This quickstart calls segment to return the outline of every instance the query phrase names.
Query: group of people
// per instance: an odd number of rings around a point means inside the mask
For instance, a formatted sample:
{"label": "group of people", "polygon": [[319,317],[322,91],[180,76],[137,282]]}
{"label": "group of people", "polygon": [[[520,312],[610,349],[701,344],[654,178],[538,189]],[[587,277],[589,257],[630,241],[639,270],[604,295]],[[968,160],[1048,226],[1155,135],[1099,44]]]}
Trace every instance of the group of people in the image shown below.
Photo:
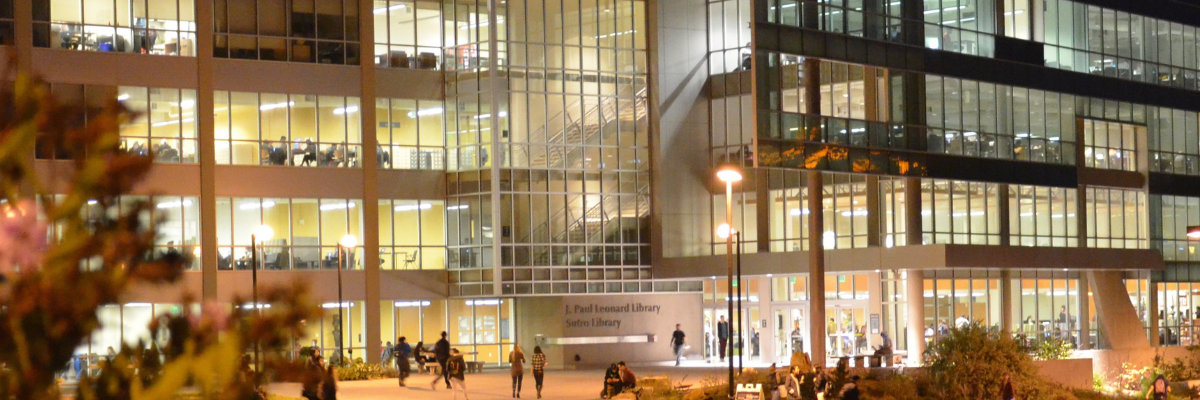
{"label": "group of people", "polygon": [[299,139],[289,148],[287,138],[282,135],[278,143],[268,141],[262,144],[262,151],[263,161],[270,165],[296,165],[293,156],[304,155],[299,165],[304,166],[311,165],[337,167],[344,164],[349,165],[347,154],[350,153],[350,147],[344,143],[340,145],[336,143],[332,144],[324,151],[319,150],[317,145],[310,139],[305,139],[302,146]]}
{"label": "group of people", "polygon": [[[432,369],[433,365],[437,365],[437,372],[430,384],[430,388],[436,390],[439,381],[443,381],[448,389],[454,389],[454,396],[456,400],[460,391],[465,399],[469,399],[465,382],[467,366],[464,356],[457,348],[452,348],[447,338],[447,333],[443,331],[440,335],[440,340],[434,344],[432,350],[426,350],[423,342],[418,342],[415,348],[409,345],[406,337],[402,336],[397,339],[397,345],[384,347],[384,359],[393,358],[399,372],[398,383],[400,387],[407,387],[405,381],[413,373],[409,361],[410,357],[416,362],[418,371],[425,371],[427,364]],[[515,345],[509,356],[513,389],[512,398],[520,398],[524,374],[525,354],[519,345]],[[535,347],[530,361],[537,392],[537,398],[541,398],[545,368],[547,364],[546,357],[539,345]]]}
{"label": "group of people", "polygon": [[637,378],[633,371],[626,365],[624,361],[619,362],[611,365],[606,371],[604,379],[604,388],[601,393],[601,398],[611,398],[623,392],[637,390]]}
{"label": "group of people", "polygon": [[153,156],[156,161],[165,162],[180,162],[180,155],[179,151],[170,145],[167,139],[162,139],[159,144],[144,145],[139,141],[134,141],[132,145],[127,148],[127,152],[146,157]]}
{"label": "group of people", "polygon": [[[773,399],[778,399],[782,397],[793,398],[800,398],[800,389],[804,372],[800,366],[793,365],[790,370],[786,373],[781,381],[776,369],[776,365],[772,364],[768,370],[768,395]],[[860,392],[857,385],[860,377],[854,374],[841,388],[836,388],[837,396],[843,400],[860,400]],[[832,380],[824,367],[818,366],[814,368],[815,374],[813,382],[815,392],[819,394],[830,393]]]}

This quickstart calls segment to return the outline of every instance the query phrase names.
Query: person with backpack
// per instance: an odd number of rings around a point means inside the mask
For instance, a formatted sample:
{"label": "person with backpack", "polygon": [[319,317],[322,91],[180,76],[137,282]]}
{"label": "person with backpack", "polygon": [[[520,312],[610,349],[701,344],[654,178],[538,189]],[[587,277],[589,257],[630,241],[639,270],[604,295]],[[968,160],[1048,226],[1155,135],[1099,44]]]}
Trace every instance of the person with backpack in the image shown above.
{"label": "person with backpack", "polygon": [[447,334],[444,330],[441,334],[441,339],[434,345],[434,356],[441,369],[441,373],[440,376],[436,376],[430,385],[431,389],[436,389],[436,385],[439,379],[444,380],[447,389],[451,389],[451,385],[447,366],[448,360],[451,358],[450,345],[447,339]]}
{"label": "person with backpack", "polygon": [[454,386],[454,399],[457,400],[458,391],[461,390],[465,400],[469,400],[465,383],[465,374],[466,366],[465,361],[461,353],[456,349],[451,349],[451,356],[446,363],[446,375]]}

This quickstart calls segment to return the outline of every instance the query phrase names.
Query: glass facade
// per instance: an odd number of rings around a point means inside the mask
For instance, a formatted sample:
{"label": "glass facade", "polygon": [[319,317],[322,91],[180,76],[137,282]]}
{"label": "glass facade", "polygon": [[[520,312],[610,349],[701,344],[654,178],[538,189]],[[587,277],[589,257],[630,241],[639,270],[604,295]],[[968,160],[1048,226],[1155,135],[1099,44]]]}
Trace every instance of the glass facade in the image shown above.
{"label": "glass facade", "polygon": [[359,167],[361,150],[361,119],[357,117],[359,106],[359,98],[351,97],[218,91],[214,95],[214,117],[217,164],[336,167]]}
{"label": "glass facade", "polygon": [[453,28],[453,25],[445,25],[441,2],[420,0],[375,0],[373,9],[375,45],[375,65],[382,67],[413,69],[441,69],[440,58],[442,54],[443,34],[444,27]]}
{"label": "glass facade", "polygon": [[359,12],[357,0],[296,0],[287,2],[263,0],[214,0],[214,57],[224,58],[312,63],[358,65],[360,56],[359,45]]}
{"label": "glass facade", "polygon": [[[196,30],[194,0],[32,0],[34,28],[33,37],[35,46],[56,49],[184,56],[196,56]],[[0,21],[7,15],[11,19],[12,2],[7,2],[8,14],[4,14],[4,3],[0,3]]]}
{"label": "glass facade", "polygon": [[379,205],[380,209],[379,220],[381,269],[409,270],[414,269],[445,269],[446,264],[445,215],[445,206],[442,200],[380,200]]}
{"label": "glass facade", "polygon": [[379,168],[401,169],[445,170],[445,147],[443,131],[443,110],[441,101],[394,99],[376,99],[376,116],[378,123],[376,129],[377,151],[377,164]]}
{"label": "glass facade", "polygon": [[[121,124],[121,146],[131,152],[152,158],[161,163],[198,163],[197,152],[197,123],[195,113],[196,90],[187,89],[163,88],[55,83],[51,89],[58,100],[86,105],[84,123],[89,114],[113,101],[120,101],[135,117]],[[71,157],[69,149],[52,149],[44,142],[39,148],[38,158],[51,159],[67,159]]]}
{"label": "glass facade", "polygon": [[363,243],[361,200],[333,199],[243,198],[217,198],[217,220],[218,270],[239,270],[252,268],[251,237],[259,226],[269,227],[273,232],[273,238],[258,241],[260,269],[286,270],[297,269],[337,269],[340,262],[344,269],[362,269],[361,245],[348,252],[339,252],[339,242],[346,234],[352,234]]}

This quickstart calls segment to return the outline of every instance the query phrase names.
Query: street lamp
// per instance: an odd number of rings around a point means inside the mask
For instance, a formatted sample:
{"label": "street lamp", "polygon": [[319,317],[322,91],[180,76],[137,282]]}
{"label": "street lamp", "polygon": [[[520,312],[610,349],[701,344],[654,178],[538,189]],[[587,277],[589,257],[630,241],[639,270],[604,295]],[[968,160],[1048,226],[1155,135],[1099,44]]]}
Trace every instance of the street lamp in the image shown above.
{"label": "street lamp", "polygon": [[[357,238],[351,234],[346,234],[339,243],[339,248],[338,255],[339,259],[337,273],[338,299],[339,319],[343,326],[350,326],[345,321],[345,314],[343,298],[342,279],[342,275],[341,271],[345,261],[348,257],[343,257],[343,251],[349,252],[357,246]],[[345,355],[344,350],[344,340],[339,340],[338,357],[339,363],[344,363],[344,359]],[[350,332],[351,337],[354,335]]]}
{"label": "street lamp", "polygon": [[[252,305],[257,317],[262,313],[258,302],[257,289],[257,271],[259,267],[258,259],[259,243],[271,240],[273,236],[273,229],[266,225],[260,225],[255,229],[251,235],[252,271]],[[254,354],[255,370],[257,374],[261,370],[259,348],[259,344],[256,337],[254,348]],[[255,383],[257,386],[257,378]]]}
{"label": "street lamp", "polygon": [[[742,175],[738,166],[734,165],[723,165],[716,173],[716,177],[726,185],[726,220],[724,225],[726,233],[725,239],[727,246],[728,274],[728,288],[727,293],[733,293],[733,274],[734,270],[733,247],[733,239],[729,232],[732,226],[732,184],[742,180]],[[729,383],[728,392],[728,396],[732,399],[735,393],[734,378],[734,367],[732,355],[729,357],[728,374]],[[729,326],[732,337],[732,332],[733,304],[732,300],[727,300],[728,309],[727,311],[731,320]]]}
{"label": "street lamp", "polygon": [[[742,300],[743,282],[741,282],[742,248],[740,232],[731,228],[726,224],[722,224],[718,229],[718,236],[723,239],[727,239],[733,235],[736,251],[736,281],[736,285],[730,285],[737,288],[736,300],[737,304],[736,308],[738,327],[736,335],[739,353],[737,359],[738,364],[736,368],[740,371],[744,367],[743,356],[745,349],[741,347],[744,346],[742,335],[743,331],[743,315]],[[735,336],[731,334],[731,338]]]}

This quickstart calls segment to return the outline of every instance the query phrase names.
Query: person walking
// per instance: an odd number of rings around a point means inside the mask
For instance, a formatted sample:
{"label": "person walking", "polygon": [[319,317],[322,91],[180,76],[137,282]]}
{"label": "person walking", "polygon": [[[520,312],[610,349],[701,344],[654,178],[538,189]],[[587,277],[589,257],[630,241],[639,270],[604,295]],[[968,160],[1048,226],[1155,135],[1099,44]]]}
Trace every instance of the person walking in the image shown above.
{"label": "person walking", "polygon": [[447,364],[451,356],[450,345],[447,339],[447,334],[444,330],[441,334],[441,339],[434,345],[434,356],[436,361],[440,367],[440,375],[434,378],[430,385],[432,389],[436,389],[436,385],[439,379],[444,380],[447,389],[451,389],[451,386]]}
{"label": "person walking", "polygon": [[543,386],[544,374],[544,370],[547,364],[546,357],[539,345],[534,347],[533,354],[531,361],[531,365],[535,382],[535,387],[537,391],[537,398],[541,399],[541,393]]}
{"label": "person walking", "polygon": [[465,400],[469,400],[465,383],[465,372],[466,366],[465,361],[461,353],[456,349],[452,349],[450,358],[446,362],[446,375],[450,381],[454,386],[454,399],[457,400],[458,391],[461,390]]}
{"label": "person walking", "polygon": [[400,387],[405,387],[405,381],[407,377],[411,375],[411,368],[408,359],[412,353],[412,348],[407,342],[406,337],[402,336],[397,339],[397,344],[391,354],[395,356],[396,360],[395,360],[398,371],[398,379]]}
{"label": "person walking", "polygon": [[1005,377],[1001,392],[1001,400],[1015,400],[1016,396],[1015,388],[1012,383],[1011,376],[1005,374]]}
{"label": "person walking", "polygon": [[717,324],[717,336],[718,338],[720,357],[721,362],[724,362],[727,352],[728,341],[730,334],[729,323],[726,321],[725,316],[721,316],[719,321]]}
{"label": "person walking", "polygon": [[520,393],[523,381],[524,369],[523,365],[526,360],[522,350],[519,345],[515,345],[509,356],[509,361],[511,365],[511,373],[513,388],[513,398],[520,398]]}
{"label": "person walking", "polygon": [[386,367],[390,363],[393,356],[394,346],[389,340],[386,344],[381,343],[381,366]]}
{"label": "person walking", "polygon": [[687,337],[681,329],[681,324],[676,324],[676,328],[672,335],[671,343],[675,356],[675,365],[679,367]]}
{"label": "person walking", "polygon": [[320,400],[319,386],[322,378],[323,365],[320,354],[313,352],[306,361],[304,371],[302,377],[302,390],[301,394],[304,399],[309,400]]}

